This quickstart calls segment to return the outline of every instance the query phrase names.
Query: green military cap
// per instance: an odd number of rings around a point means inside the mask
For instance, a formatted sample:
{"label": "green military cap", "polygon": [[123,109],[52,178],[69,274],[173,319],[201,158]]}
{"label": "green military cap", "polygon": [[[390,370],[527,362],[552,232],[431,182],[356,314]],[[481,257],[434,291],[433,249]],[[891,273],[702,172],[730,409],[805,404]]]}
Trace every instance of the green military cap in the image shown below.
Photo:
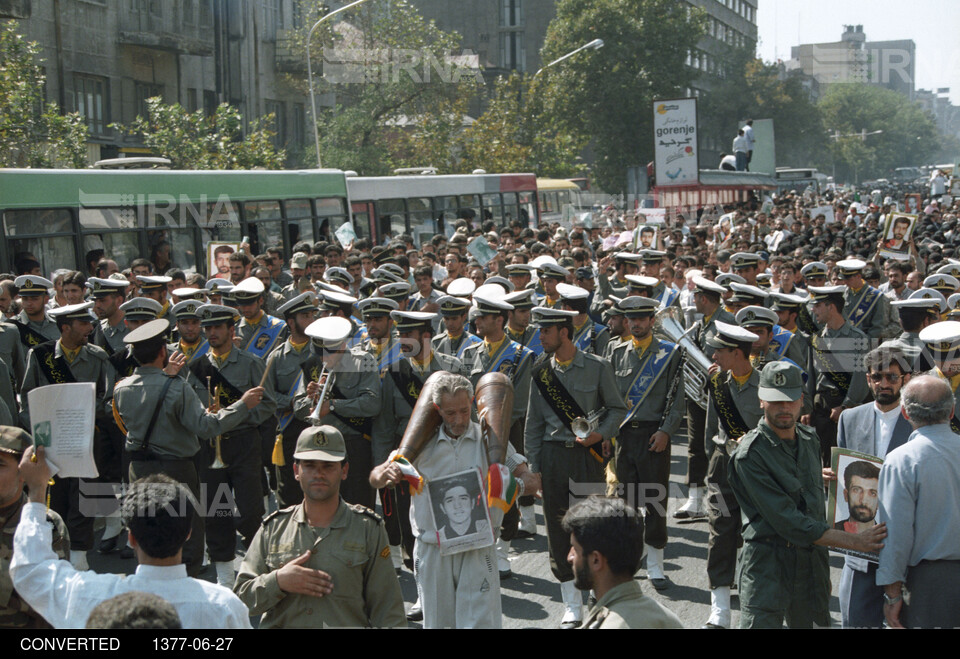
{"label": "green military cap", "polygon": [[381,266],[385,264],[394,262],[394,256],[393,251],[389,249],[386,249],[381,252],[373,257],[374,265]]}
{"label": "green military cap", "polygon": [[32,436],[24,430],[18,427],[10,426],[0,426],[0,452],[21,456],[33,442]]}
{"label": "green military cap", "polygon": [[625,310],[620,306],[623,300],[623,299],[616,296],[611,295],[606,298],[613,303],[606,311],[607,316],[625,316]]}
{"label": "green military cap", "polygon": [[21,275],[15,279],[14,285],[17,287],[19,296],[32,296],[49,295],[49,289],[53,288],[53,283],[45,278],[33,275]]}
{"label": "green military cap", "polygon": [[292,255],[291,259],[290,264],[291,269],[298,269],[302,270],[306,268],[307,261],[309,257],[306,253],[301,252],[297,252]]}
{"label": "green military cap", "polygon": [[328,425],[309,427],[302,431],[298,437],[295,451],[293,456],[295,460],[312,460],[328,462],[338,462],[346,460],[346,448],[344,439],[340,431]]}
{"label": "green military cap", "polygon": [[776,361],[766,365],[761,372],[758,393],[759,400],[770,402],[794,402],[800,399],[803,393],[803,373],[799,367],[792,363],[784,361]]}

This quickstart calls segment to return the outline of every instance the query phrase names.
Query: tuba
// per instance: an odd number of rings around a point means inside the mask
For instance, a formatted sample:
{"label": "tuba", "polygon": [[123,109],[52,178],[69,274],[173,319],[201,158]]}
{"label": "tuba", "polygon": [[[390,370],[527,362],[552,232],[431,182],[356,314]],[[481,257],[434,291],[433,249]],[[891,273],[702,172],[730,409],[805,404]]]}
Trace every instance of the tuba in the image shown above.
{"label": "tuba", "polygon": [[420,395],[412,411],[411,416],[400,443],[398,454],[403,456],[412,463],[418,456],[426,444],[441,425],[442,420],[433,403],[432,396],[437,377],[444,371],[438,371],[430,376],[425,382]]}
{"label": "tuba", "polygon": [[504,373],[494,372],[482,376],[476,386],[475,397],[478,416],[485,440],[489,464],[502,464],[505,459],[510,430],[514,396],[513,382]]}
{"label": "tuba", "polygon": [[711,361],[688,335],[694,328],[684,331],[679,318],[681,311],[675,307],[669,307],[658,312],[655,318],[654,333],[666,336],[670,341],[679,345],[683,350],[683,357],[682,368],[686,395],[700,407],[706,409],[708,402],[706,387],[709,380],[709,370],[712,365]]}

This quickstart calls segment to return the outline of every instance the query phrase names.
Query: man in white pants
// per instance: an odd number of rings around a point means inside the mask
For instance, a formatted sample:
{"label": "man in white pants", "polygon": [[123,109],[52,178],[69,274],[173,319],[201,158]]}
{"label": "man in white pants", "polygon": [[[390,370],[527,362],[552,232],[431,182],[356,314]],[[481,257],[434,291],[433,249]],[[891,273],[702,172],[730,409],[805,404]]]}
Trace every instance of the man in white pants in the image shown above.
{"label": "man in white pants", "polygon": [[[412,530],[416,540],[414,552],[415,572],[423,614],[424,628],[472,628],[499,629],[502,625],[499,579],[494,545],[445,556],[441,554],[437,527],[432,517],[427,496],[425,492],[412,497],[410,512]],[[488,466],[486,447],[479,424],[471,420],[474,390],[469,379],[446,371],[438,379],[431,399],[444,423],[412,463],[427,482],[478,467],[486,477]],[[527,469],[526,460],[508,444],[505,465],[523,485],[521,492],[537,492],[540,481]],[[400,483],[403,477],[398,464],[389,460],[372,470],[370,484],[377,489]],[[491,527],[496,531],[500,528],[503,512],[497,508],[490,508]]]}

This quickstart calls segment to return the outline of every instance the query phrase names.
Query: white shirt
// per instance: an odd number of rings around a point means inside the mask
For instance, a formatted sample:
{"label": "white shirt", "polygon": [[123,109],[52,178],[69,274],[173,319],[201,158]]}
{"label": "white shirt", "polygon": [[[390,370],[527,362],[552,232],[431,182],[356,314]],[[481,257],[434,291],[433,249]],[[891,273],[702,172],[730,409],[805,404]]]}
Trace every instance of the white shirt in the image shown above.
{"label": "white shirt", "polygon": [[754,135],[752,126],[746,124],[742,129],[747,142],[748,151],[753,151],[755,143]]}
{"label": "white shirt", "polygon": [[749,149],[747,140],[745,136],[738,135],[733,142],[733,152],[742,152],[746,153]]}
{"label": "white shirt", "polygon": [[84,629],[92,609],[102,602],[122,593],[140,591],[159,595],[176,609],[184,629],[250,629],[249,610],[230,590],[212,583],[188,577],[185,565],[167,566],[139,565],[134,575],[98,574],[92,571],[77,571],[68,561],[60,560],[52,550],[52,526],[46,519],[45,505],[38,503],[26,503],[14,537],[14,552],[10,567],[10,572],[16,592],[55,628]]}
{"label": "white shirt", "polygon": [[889,445],[893,435],[894,429],[901,414],[901,404],[888,412],[882,412],[876,404],[874,405],[875,414],[875,436],[874,443],[876,450],[875,456],[882,457],[887,454]]}

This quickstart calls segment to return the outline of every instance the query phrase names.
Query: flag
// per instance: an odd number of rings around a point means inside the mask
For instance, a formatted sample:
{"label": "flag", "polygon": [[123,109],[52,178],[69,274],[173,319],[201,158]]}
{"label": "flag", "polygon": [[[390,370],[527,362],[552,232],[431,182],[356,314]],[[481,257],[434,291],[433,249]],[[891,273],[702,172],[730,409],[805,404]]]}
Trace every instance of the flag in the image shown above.
{"label": "flag", "polygon": [[403,475],[403,480],[407,482],[410,486],[411,494],[419,494],[422,492],[424,481],[422,477],[412,464],[403,456],[398,454],[393,458],[393,462],[397,463],[400,468]]}
{"label": "flag", "polygon": [[519,484],[504,464],[493,464],[488,468],[487,483],[487,499],[488,507],[496,507],[506,513],[517,499],[519,491]]}

